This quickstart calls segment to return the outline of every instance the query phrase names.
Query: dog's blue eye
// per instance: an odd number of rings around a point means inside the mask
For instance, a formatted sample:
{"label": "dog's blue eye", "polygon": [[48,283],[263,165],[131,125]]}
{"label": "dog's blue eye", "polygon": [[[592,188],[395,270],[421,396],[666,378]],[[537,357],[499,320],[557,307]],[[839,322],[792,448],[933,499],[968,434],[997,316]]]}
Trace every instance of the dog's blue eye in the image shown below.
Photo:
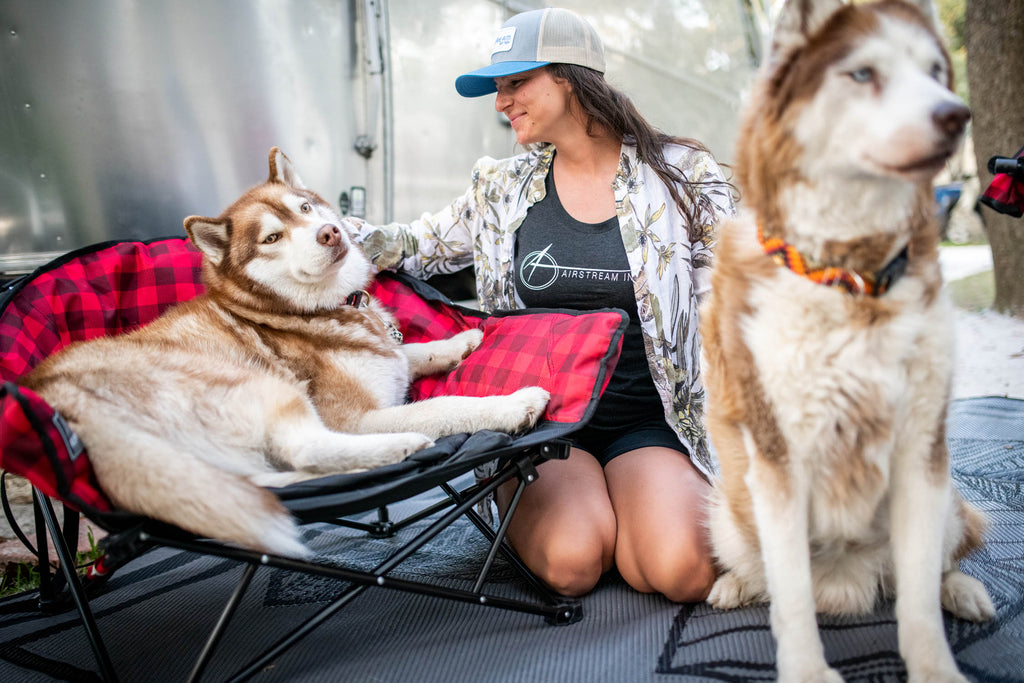
{"label": "dog's blue eye", "polygon": [[943,65],[937,62],[931,66],[930,74],[935,80],[940,80],[944,72]]}
{"label": "dog's blue eye", "polygon": [[873,81],[875,77],[874,69],[870,67],[863,67],[853,71],[849,75],[856,83],[868,83]]}

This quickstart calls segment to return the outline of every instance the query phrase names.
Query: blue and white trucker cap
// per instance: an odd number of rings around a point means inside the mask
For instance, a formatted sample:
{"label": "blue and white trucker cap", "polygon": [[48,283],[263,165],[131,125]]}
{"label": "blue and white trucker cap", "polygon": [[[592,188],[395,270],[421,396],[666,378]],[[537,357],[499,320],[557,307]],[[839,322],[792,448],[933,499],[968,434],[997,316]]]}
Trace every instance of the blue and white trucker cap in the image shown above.
{"label": "blue and white trucker cap", "polygon": [[455,83],[458,94],[467,97],[476,97],[496,92],[495,78],[532,70],[553,63],[576,64],[604,73],[605,65],[603,45],[600,38],[592,26],[576,14],[566,9],[548,8],[524,12],[514,16],[503,25],[494,41],[490,65],[459,76]]}

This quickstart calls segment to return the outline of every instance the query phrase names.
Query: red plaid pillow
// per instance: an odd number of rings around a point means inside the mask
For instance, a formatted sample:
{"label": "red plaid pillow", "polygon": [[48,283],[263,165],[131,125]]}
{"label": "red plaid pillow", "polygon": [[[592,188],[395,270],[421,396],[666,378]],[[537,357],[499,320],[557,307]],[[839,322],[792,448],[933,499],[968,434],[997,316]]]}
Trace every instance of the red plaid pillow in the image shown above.
{"label": "red plaid pillow", "polygon": [[488,318],[483,324],[484,337],[481,345],[452,372],[445,376],[426,378],[413,388],[413,400],[440,395],[482,396],[508,393],[526,386],[540,386],[550,391],[551,397],[544,416],[548,420],[567,423],[580,423],[591,400],[599,396],[611,375],[620,350],[623,316],[616,311],[582,313],[535,312]]}
{"label": "red plaid pillow", "polygon": [[589,403],[604,390],[621,350],[621,337],[626,321],[623,313],[616,311],[532,311],[490,316],[474,311],[462,310],[422,298],[408,286],[383,273],[376,281],[370,293],[381,303],[393,311],[407,343],[445,338],[472,327],[481,327],[484,333],[482,344],[451,373],[421,378],[411,386],[410,397],[413,401],[441,395],[483,396],[505,394],[527,386],[541,386],[552,394],[543,419],[572,424],[583,420]]}

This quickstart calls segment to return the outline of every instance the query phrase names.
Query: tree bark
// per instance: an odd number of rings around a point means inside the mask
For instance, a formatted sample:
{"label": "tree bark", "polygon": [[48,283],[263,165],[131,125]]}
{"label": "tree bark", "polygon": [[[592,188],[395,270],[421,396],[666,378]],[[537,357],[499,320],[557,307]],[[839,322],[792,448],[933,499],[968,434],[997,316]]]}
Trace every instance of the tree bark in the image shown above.
{"label": "tree bark", "polygon": [[[991,156],[1013,156],[1024,144],[1024,3],[1020,0],[966,0],[966,36],[967,68],[973,123],[973,138],[982,190],[991,182],[992,176],[987,169],[987,162]],[[999,311],[1024,319],[1024,218],[1014,218],[983,206],[982,211],[992,252],[996,287],[994,306]]]}

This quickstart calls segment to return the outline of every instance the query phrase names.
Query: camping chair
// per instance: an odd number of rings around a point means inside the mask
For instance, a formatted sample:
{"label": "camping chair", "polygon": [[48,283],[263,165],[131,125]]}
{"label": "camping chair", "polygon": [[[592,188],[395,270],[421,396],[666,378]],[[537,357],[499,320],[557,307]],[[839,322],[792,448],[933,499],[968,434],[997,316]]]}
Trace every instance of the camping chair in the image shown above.
{"label": "camping chair", "polygon": [[[583,617],[579,602],[558,596],[528,571],[504,540],[507,522],[524,488],[537,477],[537,465],[549,459],[568,457],[568,442],[563,438],[588,420],[617,360],[626,318],[617,308],[591,312],[549,310],[490,315],[458,306],[423,282],[399,275],[381,273],[369,293],[394,312],[407,343],[442,338],[475,326],[485,331],[482,345],[451,373],[422,378],[411,387],[411,401],[442,394],[480,395],[506,393],[523,386],[542,385],[553,395],[542,421],[531,431],[513,436],[489,431],[447,437],[402,462],[365,472],[328,476],[272,490],[301,524],[343,523],[377,536],[388,536],[418,520],[438,518],[371,571],[260,554],[197,537],[173,526],[115,509],[103,493],[89,465],[87,452],[60,416],[36,394],[17,385],[17,379],[46,357],[74,340],[117,334],[152,320],[170,305],[201,293],[199,254],[184,237],[143,242],[108,242],[69,253],[10,285],[0,302],[0,467],[27,477],[34,487],[41,607],[56,609],[73,604],[79,613],[103,679],[116,680],[115,670],[89,606],[89,594],[119,567],[159,545],[238,560],[245,569],[192,668],[191,681],[201,677],[256,571],[265,566],[336,579],[347,584],[334,601],[235,674],[236,679],[248,678],[370,587],[381,587],[540,615],[553,624],[569,624]],[[490,542],[473,586],[462,588],[393,576],[403,561],[464,515]],[[76,573],[73,550],[77,544],[79,512],[110,534],[100,543],[105,552],[82,578]],[[518,574],[534,598],[510,596],[487,586],[488,575],[499,553]],[[477,511],[503,483],[518,481],[506,521],[497,527]],[[398,521],[390,520],[387,506],[439,487],[445,496],[443,501]],[[46,532],[52,538],[61,572],[50,576]],[[377,511],[376,521],[345,521],[351,517]],[[64,506],[63,528],[50,499]],[[468,473],[486,466],[493,473],[473,478]]]}

